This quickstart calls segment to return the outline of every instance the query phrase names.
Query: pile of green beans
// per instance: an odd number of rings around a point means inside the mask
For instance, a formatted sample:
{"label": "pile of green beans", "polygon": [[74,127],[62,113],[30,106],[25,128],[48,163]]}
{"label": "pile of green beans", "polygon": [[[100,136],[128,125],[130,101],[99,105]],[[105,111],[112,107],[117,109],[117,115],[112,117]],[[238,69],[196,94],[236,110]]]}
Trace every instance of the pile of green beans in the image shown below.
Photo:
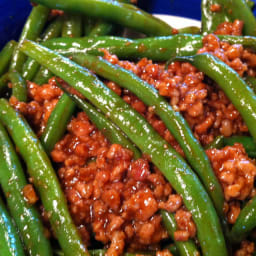
{"label": "pile of green beans", "polygon": [[[251,239],[250,234],[256,226],[256,197],[244,201],[241,211],[234,225],[228,225],[224,211],[225,199],[222,187],[213,170],[205,150],[210,149],[218,149],[240,143],[250,158],[256,158],[256,78],[249,73],[244,78],[221,60],[208,53],[196,54],[202,48],[204,36],[214,32],[222,22],[232,22],[237,19],[244,21],[243,36],[223,35],[216,35],[219,40],[231,44],[239,44],[252,51],[256,51],[256,20],[251,10],[253,2],[249,0],[201,0],[202,28],[190,27],[175,30],[169,25],[138,8],[129,0],[31,0],[35,3],[22,31],[18,42],[10,41],[5,45],[0,54],[0,235],[0,255],[12,256],[65,255],[70,256],[105,255],[108,250],[89,248],[84,244],[70,215],[67,202],[51,160],[51,153],[57,142],[61,140],[66,132],[68,124],[78,109],[84,111],[90,120],[111,144],[119,144],[133,152],[133,160],[145,157],[160,170],[177,194],[181,195],[184,206],[191,214],[197,229],[196,238],[185,241],[175,241],[175,233],[178,229],[174,213],[163,210],[158,211],[172,244],[166,247],[174,256],[224,256],[233,254],[232,249],[238,247],[242,240]],[[228,137],[218,136],[204,148],[195,137],[185,118],[178,112],[174,110],[164,97],[160,96],[155,88],[131,72],[102,58],[103,53],[102,48],[122,59],[137,60],[144,58],[164,62],[166,66],[172,61],[189,62],[222,90],[241,115],[249,130],[249,134]],[[54,108],[40,137],[36,136],[26,119],[6,100],[12,96],[23,106],[31,100],[27,90],[27,81],[42,85],[55,76],[55,83],[63,92]],[[184,153],[184,158],[171,147],[153,128],[145,119],[120,97],[103,83],[100,78],[109,80],[138,97],[145,105],[153,107],[155,113],[178,142]],[[45,236],[43,223],[37,208],[40,204],[48,214],[52,232],[58,241],[58,248]],[[29,203],[21,191],[28,185],[34,187],[40,203],[33,205]],[[145,37],[132,39],[120,36],[126,28],[144,34]],[[122,254],[127,256],[140,255],[155,255],[155,251]],[[52,9],[58,9],[65,12],[54,17],[50,14]],[[213,7],[219,11],[212,11]]]}

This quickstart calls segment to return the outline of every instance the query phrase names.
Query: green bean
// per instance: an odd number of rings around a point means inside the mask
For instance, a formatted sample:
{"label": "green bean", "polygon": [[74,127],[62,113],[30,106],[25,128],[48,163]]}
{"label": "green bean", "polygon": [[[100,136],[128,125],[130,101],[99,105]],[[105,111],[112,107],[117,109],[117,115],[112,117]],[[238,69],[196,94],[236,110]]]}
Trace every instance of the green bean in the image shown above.
{"label": "green bean", "polygon": [[104,135],[112,144],[119,144],[126,148],[130,150],[134,153],[133,158],[137,159],[141,157],[141,154],[139,150],[132,144],[124,133],[110,121],[101,113],[94,108],[91,104],[75,95],[69,94],[72,100],[87,114],[89,118],[95,125]]}
{"label": "green bean", "polygon": [[[53,39],[43,43],[43,45],[64,55],[69,55],[75,53],[79,54],[86,53],[97,55],[102,55],[102,52],[98,51],[102,48],[107,49],[110,53],[115,54],[120,58],[129,59],[136,59],[145,57],[153,60],[154,61],[167,61],[174,56],[188,56],[196,54],[199,49],[203,47],[202,40],[202,36],[198,35],[186,35],[178,34],[173,36],[163,37],[146,38],[134,40],[124,38],[109,36],[94,38],[61,38]],[[247,37],[219,35],[220,40],[233,44],[241,44],[245,47],[249,47],[256,51],[256,37],[246,36]]]}
{"label": "green bean", "polygon": [[10,80],[12,87],[12,96],[13,96],[20,101],[26,102],[27,100],[27,88],[26,83],[22,77],[18,72],[14,71],[9,71],[9,72],[2,76],[1,81],[3,87],[8,85],[7,84]]}
{"label": "green bean", "polygon": [[180,255],[181,256],[199,256],[200,254],[198,250],[195,245],[195,244],[192,240],[184,241],[175,241],[174,238],[174,234],[177,229],[177,225],[175,219],[174,214],[168,212],[164,210],[162,210],[160,211],[163,223],[167,231],[169,236],[174,240],[175,244]]}
{"label": "green bean", "polygon": [[0,196],[0,235],[1,233],[0,240],[0,254],[6,256],[25,256],[25,254],[23,250],[22,245],[15,227],[9,215],[1,198]]}
{"label": "green bean", "polygon": [[2,94],[6,91],[7,86],[6,83],[6,77],[4,74],[1,78],[0,76],[0,95],[2,98]]}
{"label": "green bean", "polygon": [[223,147],[224,147],[224,136],[222,135],[217,136],[211,143],[210,143],[205,146],[205,150],[210,149],[215,149],[213,148],[220,149]]}
{"label": "green bean", "polygon": [[235,143],[239,143],[242,144],[245,149],[245,150],[249,157],[254,158],[256,158],[256,144],[252,137],[246,136],[231,136],[233,137],[228,137],[223,139],[225,147],[226,146],[231,146],[235,144]]}
{"label": "green bean", "polygon": [[246,136],[230,136],[232,137],[217,136],[214,141],[206,146],[205,149],[210,149],[214,148],[219,149],[223,148],[225,146],[232,146],[236,143],[238,143],[242,144],[246,152],[250,158],[256,158],[256,144],[253,139],[252,137]]}
{"label": "green bean", "polygon": [[47,123],[47,125],[40,139],[42,144],[44,148],[48,155],[52,151],[56,143],[61,139],[64,134],[66,130],[67,125],[69,122],[72,116],[75,109],[75,103],[70,99],[68,95],[64,94],[62,96],[56,105],[51,114]]}
{"label": "green bean", "polygon": [[8,77],[12,85],[12,95],[20,101],[26,102],[27,100],[27,87],[26,83],[22,77],[18,72],[12,71],[8,73]]}
{"label": "green bean", "polygon": [[180,113],[172,109],[168,102],[161,96],[159,94],[157,90],[146,82],[142,80],[131,72],[117,65],[114,65],[100,57],[83,54],[85,55],[73,55],[72,60],[94,72],[98,75],[116,83],[120,86],[127,89],[133,93],[147,105],[149,106],[153,106],[155,112],[163,121],[171,133],[180,144],[185,154],[187,160],[199,176],[213,201],[219,215],[223,217],[224,198],[222,189],[213,171],[209,160],[200,144],[193,134],[189,126]]}
{"label": "green bean", "polygon": [[16,48],[17,42],[12,40],[8,42],[1,51],[0,54],[0,76],[1,76],[7,71],[9,63],[10,63],[15,46]]}
{"label": "green bean", "polygon": [[39,85],[42,85],[48,83],[48,81],[52,76],[53,78],[53,76],[52,72],[51,72],[47,69],[41,66],[38,71],[34,79],[33,78],[33,82]]}
{"label": "green bean", "polygon": [[245,0],[245,1],[250,9],[253,9],[255,5],[255,2],[250,0]]}
{"label": "green bean", "polygon": [[[44,32],[42,36],[42,42],[59,36],[61,33],[63,22],[63,18],[64,17],[60,16],[50,23]],[[29,58],[28,58],[26,62],[24,63],[22,73],[22,77],[26,80],[32,81],[39,69],[39,64],[33,60]]]}
{"label": "green bean", "polygon": [[244,79],[247,84],[254,92],[255,94],[256,92],[256,78],[254,77],[248,76],[244,78]]}
{"label": "green bean", "polygon": [[[71,118],[74,112],[75,108],[75,103],[70,98],[67,94],[63,94],[52,112],[50,116],[45,129],[41,137],[41,141],[43,146],[48,154],[53,150],[55,144],[61,139],[64,134],[66,130],[67,125]],[[80,15],[68,14],[64,23],[62,33],[62,37],[66,37],[81,36],[82,30],[81,26],[82,24],[82,20]],[[34,80],[37,84],[42,82],[42,77],[39,73],[39,76]],[[49,71],[44,67],[42,67],[42,71],[48,71],[51,75],[52,77],[52,72]]]}
{"label": "green bean", "polygon": [[65,197],[61,189],[58,179],[47,155],[44,151],[42,146],[24,118],[10,106],[7,100],[3,99],[0,99],[0,119],[6,126],[14,142],[25,162],[30,176],[33,180],[35,186],[39,194],[46,212],[49,212],[49,219],[53,231],[57,238],[62,249],[66,255],[72,255],[76,256],[84,255],[88,255],[87,251],[82,243],[77,230],[73,223],[69,213]]}
{"label": "green bean", "polygon": [[134,110],[117,95],[108,88],[87,70],[64,57],[31,41],[25,40],[21,47],[21,51],[31,57],[36,59],[40,64],[45,66],[55,74],[64,80],[90,101],[112,120],[116,125],[120,127],[130,140],[135,143],[142,152],[148,155],[151,160],[159,169],[178,193],[182,195],[184,204],[191,213],[197,227],[198,238],[204,255],[227,255],[227,252],[224,239],[216,212],[209,197],[200,181],[183,159],[173,148],[169,146],[163,138],[154,130],[142,116]]}
{"label": "green bean", "polygon": [[80,15],[74,14],[66,14],[64,17],[64,23],[62,29],[62,37],[80,37],[82,33],[82,18]]}
{"label": "green bean", "polygon": [[[89,250],[90,255],[93,256],[105,256],[107,251],[106,249],[95,249],[93,250]],[[124,256],[136,256],[143,255],[141,256],[151,255],[155,255],[155,253],[153,252],[137,252],[135,253],[125,253],[121,255]],[[61,251],[55,251],[54,256],[64,256],[64,253]]]}
{"label": "green bean", "polygon": [[9,210],[11,214],[14,219],[22,239],[26,247],[28,253],[31,255],[49,256],[52,255],[51,247],[49,242],[46,238],[44,234],[44,228],[42,223],[40,219],[40,216],[35,207],[29,204],[24,196],[22,192],[27,183],[24,172],[18,157],[12,144],[4,128],[0,122],[0,183],[7,200]]}
{"label": "green bean", "polygon": [[16,46],[13,53],[12,60],[10,66],[10,70],[15,70],[19,72],[19,73],[23,73],[22,72],[23,65],[26,60],[26,56],[22,53],[19,50],[19,46],[22,42],[25,39],[36,40],[39,36],[44,27],[48,17],[49,11],[49,9],[43,6],[38,5],[38,6],[33,7],[33,8],[23,28],[23,30],[20,36],[18,46]]}
{"label": "green bean", "polygon": [[93,37],[104,36],[110,34],[114,31],[115,27],[113,24],[105,22],[101,20],[98,20],[94,26],[92,28],[89,34],[88,35],[89,37]]}
{"label": "green bean", "polygon": [[[230,14],[229,14],[227,9],[231,7],[227,4],[227,0],[202,0],[201,3],[201,12],[202,28],[202,32],[203,34],[207,34],[215,32],[219,24],[223,23],[224,22],[230,22],[231,20]],[[211,10],[213,5],[218,5],[220,8],[220,10],[214,12]]]}
{"label": "green bean", "polygon": [[[201,5],[202,15],[202,32],[205,34],[212,33],[216,30],[218,25],[223,22],[227,21],[231,21],[237,19],[242,20],[244,23],[243,31],[245,35],[249,35],[256,36],[256,20],[252,12],[250,7],[248,5],[245,0],[203,0]],[[220,6],[220,10],[215,12],[211,10],[212,4],[216,4]]]}
{"label": "green bean", "polygon": [[75,12],[83,14],[89,17],[93,17],[97,18],[100,17],[114,23],[116,23],[124,27],[129,27],[144,33],[148,35],[171,35],[173,31],[172,27],[160,20],[145,12],[137,7],[130,4],[122,3],[115,1],[93,0],[74,0],[70,1],[54,0],[32,0],[35,2],[46,6],[53,9],[60,9],[66,11]]}
{"label": "green bean", "polygon": [[201,29],[199,27],[193,26],[187,26],[189,27],[185,27],[178,29],[178,32],[181,34],[200,34]]}
{"label": "green bean", "polygon": [[237,72],[235,71],[226,64],[220,60],[216,57],[207,53],[204,53],[193,56],[187,57],[177,57],[176,60],[185,61],[189,62],[216,82],[224,92],[231,101],[236,108],[240,113],[244,120],[250,132],[254,139],[256,139],[256,129],[255,131],[256,123],[256,97],[252,90],[247,85]]}
{"label": "green bean", "polygon": [[167,247],[164,247],[169,250],[172,254],[174,256],[180,256],[180,255],[177,248],[175,244],[170,244],[172,245],[168,245]]}
{"label": "green bean", "polygon": [[50,40],[50,39],[59,37],[61,34],[62,29],[64,20],[63,21],[63,16],[59,16],[53,20],[48,26],[43,33],[41,37],[43,42],[44,41]]}
{"label": "green bean", "polygon": [[95,24],[95,20],[91,18],[87,17],[83,17],[83,30],[84,30],[83,32],[84,36],[88,36],[90,32]]}
{"label": "green bean", "polygon": [[241,211],[234,225],[233,226],[230,234],[233,241],[238,242],[242,241],[248,234],[256,225],[256,197],[252,198]]}

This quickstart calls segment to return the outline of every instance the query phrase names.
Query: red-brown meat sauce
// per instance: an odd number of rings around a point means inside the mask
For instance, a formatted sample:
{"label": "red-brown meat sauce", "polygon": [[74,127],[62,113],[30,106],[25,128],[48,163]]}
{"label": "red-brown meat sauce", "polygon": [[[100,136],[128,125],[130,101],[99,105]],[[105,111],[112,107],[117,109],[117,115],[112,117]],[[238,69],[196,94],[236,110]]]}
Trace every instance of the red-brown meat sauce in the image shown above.
{"label": "red-brown meat sauce", "polygon": [[[107,255],[120,255],[126,250],[132,251],[148,249],[156,250],[160,249],[160,242],[166,239],[168,235],[162,224],[159,210],[164,209],[174,214],[178,227],[174,235],[176,240],[181,241],[196,237],[196,227],[192,219],[191,213],[184,207],[182,197],[175,192],[157,168],[153,166],[146,156],[134,161],[132,152],[116,144],[111,144],[93,124],[83,112],[78,112],[72,119],[67,128],[67,132],[51,153],[52,160],[59,166],[58,174],[66,196],[71,214],[86,244],[90,244],[94,239],[103,243],[108,250]],[[136,63],[128,61],[120,61],[116,56],[104,51],[104,58],[111,62],[131,71],[157,89],[160,95],[164,96],[174,109],[182,114],[190,126],[195,136],[203,146],[211,142],[218,135],[230,136],[235,135],[248,135],[248,130],[240,114],[218,86],[189,63],[172,62],[165,70],[165,65],[161,63],[155,63],[145,58]],[[210,149],[206,151],[214,171],[222,186],[226,200],[224,208],[229,224],[234,224],[240,212],[242,202],[254,196],[256,192],[254,185],[256,173],[255,161],[249,158],[240,143],[220,149]],[[28,81],[28,90],[30,101],[26,103],[18,102],[14,97],[9,101],[25,116],[40,137],[46,125],[51,112],[62,94],[61,90],[56,86],[55,78],[51,78],[49,83],[41,86]],[[247,74],[251,76],[256,76],[256,55],[241,45],[231,45],[225,42],[221,42],[213,33],[203,38],[203,47],[198,52],[208,52],[219,58],[243,76]],[[183,151],[163,122],[155,115],[153,106],[147,106],[133,94],[110,81],[105,81],[106,85],[120,96],[137,111],[148,120],[155,130],[183,156]],[[237,20],[232,23],[223,23],[217,29],[216,34],[226,34],[241,35],[243,22]],[[254,251],[254,243],[244,240],[234,255],[238,256],[251,255]],[[158,255],[172,255],[167,250],[158,251]],[[213,6],[213,11],[219,11],[218,6]]]}

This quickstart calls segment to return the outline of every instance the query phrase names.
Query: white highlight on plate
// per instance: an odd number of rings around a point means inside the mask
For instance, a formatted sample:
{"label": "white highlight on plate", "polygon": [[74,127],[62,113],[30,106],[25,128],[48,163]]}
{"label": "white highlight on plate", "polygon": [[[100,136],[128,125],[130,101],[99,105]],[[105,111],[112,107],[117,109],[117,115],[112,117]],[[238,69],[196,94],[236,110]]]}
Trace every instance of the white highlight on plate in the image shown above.
{"label": "white highlight on plate", "polygon": [[160,19],[164,21],[170,25],[171,26],[178,29],[181,28],[189,26],[195,26],[199,27],[201,26],[201,22],[197,20],[188,18],[186,18],[178,16],[166,15],[159,14],[155,14],[153,15]]}

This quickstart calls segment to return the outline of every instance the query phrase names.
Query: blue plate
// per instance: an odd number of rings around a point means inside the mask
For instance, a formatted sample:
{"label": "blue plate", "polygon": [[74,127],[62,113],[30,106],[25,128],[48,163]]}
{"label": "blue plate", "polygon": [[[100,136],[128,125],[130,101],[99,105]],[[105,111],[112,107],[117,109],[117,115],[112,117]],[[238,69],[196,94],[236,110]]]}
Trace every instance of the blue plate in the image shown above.
{"label": "blue plate", "polygon": [[[17,39],[23,26],[27,16],[28,16],[31,9],[31,5],[29,0],[0,0],[0,50],[6,42],[12,39]],[[148,12],[162,14],[167,14],[185,17],[201,20],[200,6],[201,0],[139,0],[139,6]],[[256,10],[254,12],[256,15]],[[252,1],[256,2],[256,0]]]}

